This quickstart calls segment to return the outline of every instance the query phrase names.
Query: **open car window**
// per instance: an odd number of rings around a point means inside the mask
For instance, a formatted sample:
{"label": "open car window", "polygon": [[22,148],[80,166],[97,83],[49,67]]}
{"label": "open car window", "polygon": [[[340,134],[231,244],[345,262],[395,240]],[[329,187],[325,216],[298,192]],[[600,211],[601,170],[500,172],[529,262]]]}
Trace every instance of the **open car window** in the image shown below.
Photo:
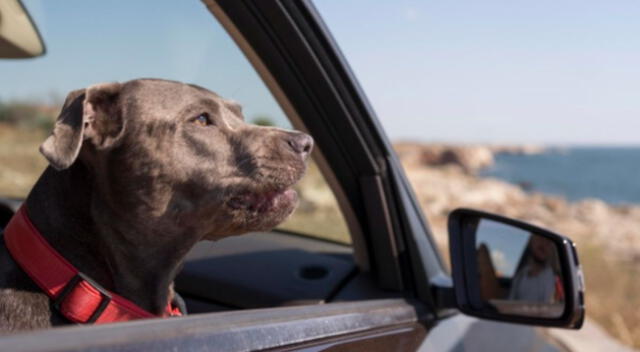
{"label": "open car window", "polygon": [[[67,92],[101,82],[124,81],[143,77],[168,79],[199,85],[239,103],[248,122],[291,129],[292,125],[249,62],[202,2],[195,0],[184,2],[158,2],[151,6],[142,2],[113,3],[73,1],[63,5],[33,0],[23,2],[35,18],[47,43],[48,53],[44,57],[31,60],[0,60],[0,71],[4,73],[0,91],[0,198],[23,200],[47,164],[37,150],[50,131]],[[189,254],[183,271],[176,280],[176,289],[184,296],[190,313],[209,312],[247,308],[261,308],[295,304],[321,304],[334,296],[336,289],[357,270],[352,255],[350,234],[334,193],[322,174],[332,170],[322,170],[314,160],[310,160],[306,176],[296,185],[300,200],[298,208],[289,219],[270,233],[255,233],[214,242],[200,242]],[[141,13],[147,14],[143,22],[139,17]],[[319,150],[313,153],[314,159],[319,156]]]}

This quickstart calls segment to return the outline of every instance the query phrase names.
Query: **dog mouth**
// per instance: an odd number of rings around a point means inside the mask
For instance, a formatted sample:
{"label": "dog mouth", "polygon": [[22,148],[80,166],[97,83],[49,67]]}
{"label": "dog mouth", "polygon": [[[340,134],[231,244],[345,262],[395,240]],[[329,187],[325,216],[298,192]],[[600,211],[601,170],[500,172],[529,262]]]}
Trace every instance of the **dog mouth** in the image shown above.
{"label": "dog mouth", "polygon": [[230,208],[246,210],[259,213],[265,213],[284,208],[288,208],[297,201],[297,192],[291,188],[285,188],[285,189],[262,192],[244,192],[237,196],[231,198],[227,203]]}

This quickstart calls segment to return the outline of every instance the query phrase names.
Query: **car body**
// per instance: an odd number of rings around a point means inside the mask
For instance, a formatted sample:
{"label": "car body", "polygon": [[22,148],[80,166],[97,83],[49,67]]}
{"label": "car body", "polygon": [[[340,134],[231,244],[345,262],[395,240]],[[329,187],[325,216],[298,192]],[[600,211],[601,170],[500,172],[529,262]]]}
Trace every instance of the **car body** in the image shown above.
{"label": "car body", "polygon": [[[185,298],[192,315],[178,319],[150,320],[100,326],[71,327],[25,333],[0,338],[1,349],[15,351],[90,350],[95,351],[185,350],[242,351],[257,350],[360,351],[554,351],[562,349],[541,330],[527,326],[479,319],[460,314],[456,301],[455,288],[400,163],[348,65],[310,1],[204,0],[206,6],[234,39],[285,111],[295,128],[312,134],[319,149],[313,156],[336,196],[351,233],[353,247],[314,238],[295,236],[283,231],[251,234],[214,243],[201,243],[190,252],[182,272],[176,280],[176,288]],[[5,201],[6,207],[16,209],[20,202]],[[525,318],[518,323],[532,323]],[[538,325],[555,325],[538,321]]]}

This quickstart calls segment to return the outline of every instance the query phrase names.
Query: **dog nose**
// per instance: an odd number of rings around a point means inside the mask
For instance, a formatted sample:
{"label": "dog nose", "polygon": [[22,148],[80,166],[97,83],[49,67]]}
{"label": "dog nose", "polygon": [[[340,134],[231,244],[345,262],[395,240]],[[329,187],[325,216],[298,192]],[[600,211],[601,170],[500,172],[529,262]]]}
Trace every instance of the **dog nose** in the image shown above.
{"label": "dog nose", "polygon": [[305,133],[296,133],[289,136],[287,142],[294,152],[300,155],[304,161],[308,157],[313,147],[313,138]]}

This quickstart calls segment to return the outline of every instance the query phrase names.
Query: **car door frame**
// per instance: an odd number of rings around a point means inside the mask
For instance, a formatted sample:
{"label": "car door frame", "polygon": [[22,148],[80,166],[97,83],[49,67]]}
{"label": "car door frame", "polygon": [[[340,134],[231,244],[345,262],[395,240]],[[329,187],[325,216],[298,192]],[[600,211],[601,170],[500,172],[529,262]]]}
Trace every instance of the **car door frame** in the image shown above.
{"label": "car door frame", "polygon": [[430,230],[403,171],[402,167],[371,106],[326,26],[311,1],[276,0],[272,1],[256,1],[202,0],[232,37],[256,69],[296,128],[309,132],[316,138],[319,151],[314,156],[337,197],[347,221],[352,236],[357,263],[361,269],[373,272],[381,289],[414,291],[422,302],[438,306],[430,287],[432,283],[449,281]]}
{"label": "car door frame", "polygon": [[203,314],[177,319],[139,321],[112,325],[54,329],[3,338],[2,345],[11,350],[135,350],[155,348],[203,349],[228,350],[256,350],[299,345],[303,343],[329,343],[334,339],[358,335],[362,339],[385,332],[391,336],[412,331],[411,336],[425,336],[438,317],[442,317],[447,296],[432,289],[434,282],[450,283],[428,227],[395,154],[363,92],[311,1],[279,0],[204,0],[205,4],[245,53],[296,127],[314,135],[319,148],[314,157],[335,193],[351,232],[357,264],[361,270],[372,274],[378,287],[397,293],[398,299],[382,300],[362,300],[354,302]]}
{"label": "car door frame", "polygon": [[195,315],[174,319],[158,319],[92,326],[66,327],[2,337],[2,349],[8,351],[159,351],[170,350],[193,351],[255,351],[271,349],[293,348],[299,350],[311,345],[332,346],[347,342],[352,339],[366,340],[369,336],[408,334],[405,339],[413,340],[412,344],[420,343],[419,338],[426,334],[425,329],[417,322],[424,319],[425,312],[417,309],[421,305],[402,299],[387,299],[319,305],[247,310]]}

